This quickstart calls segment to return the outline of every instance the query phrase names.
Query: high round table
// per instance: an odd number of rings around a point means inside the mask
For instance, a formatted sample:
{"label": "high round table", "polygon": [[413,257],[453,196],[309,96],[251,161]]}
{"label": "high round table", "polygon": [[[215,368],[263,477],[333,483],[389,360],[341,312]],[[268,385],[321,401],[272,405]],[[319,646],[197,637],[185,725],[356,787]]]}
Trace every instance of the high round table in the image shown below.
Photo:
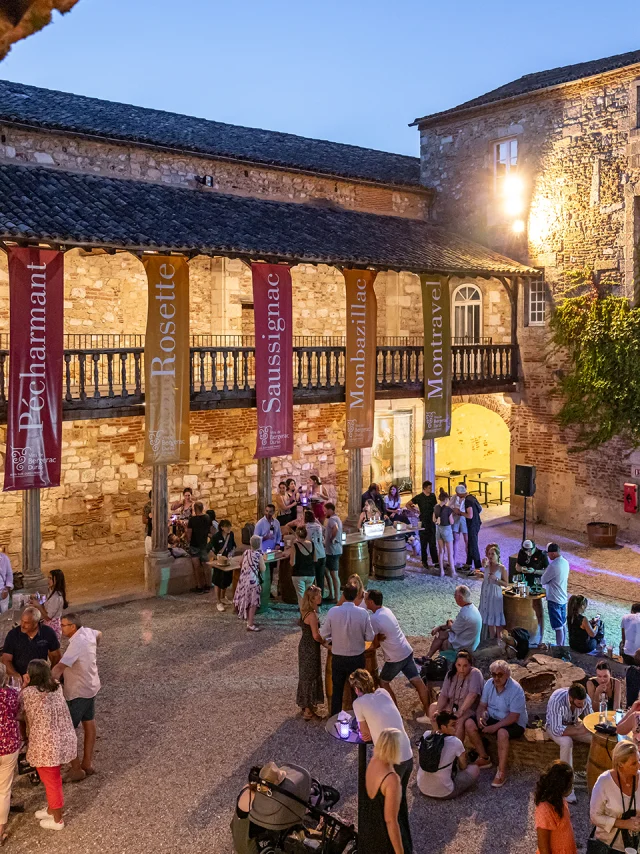
{"label": "high round table", "polygon": [[[611,755],[618,741],[631,740],[629,735],[609,735],[597,732],[595,727],[599,722],[599,712],[593,712],[583,718],[584,726],[592,735],[587,766],[587,783],[590,794],[597,779],[601,774],[612,768]],[[615,711],[607,711],[607,721],[615,724],[617,720]]]}
{"label": "high round table", "polygon": [[537,594],[528,593],[526,597],[521,597],[512,594],[505,588],[502,592],[503,598],[503,607],[506,627],[509,631],[517,627],[526,629],[529,633],[531,640],[538,637],[542,640],[544,632],[544,618],[543,601],[546,595],[544,591]]}
{"label": "high round table", "polygon": [[358,744],[358,830],[366,819],[364,808],[366,793],[367,748],[370,743],[365,741],[361,738],[358,730],[354,731],[350,731],[348,739],[341,738],[337,725],[338,714],[329,718],[325,726],[325,730],[329,735],[345,744]]}

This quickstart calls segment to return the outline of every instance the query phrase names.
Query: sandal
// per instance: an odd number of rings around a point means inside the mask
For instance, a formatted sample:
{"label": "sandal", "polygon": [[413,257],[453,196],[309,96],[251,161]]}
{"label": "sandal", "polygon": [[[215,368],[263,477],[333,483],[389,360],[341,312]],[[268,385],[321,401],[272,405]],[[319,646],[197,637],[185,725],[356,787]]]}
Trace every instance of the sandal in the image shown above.
{"label": "sandal", "polygon": [[303,714],[303,719],[307,722],[309,722],[313,720],[314,716],[313,712],[309,712],[305,711]]}
{"label": "sandal", "polygon": [[256,632],[262,631],[261,630],[261,628],[257,626],[253,625],[254,626],[247,626],[247,631]]}
{"label": "sandal", "polygon": [[7,832],[3,832],[0,836],[0,847],[5,845],[9,838],[9,834]]}

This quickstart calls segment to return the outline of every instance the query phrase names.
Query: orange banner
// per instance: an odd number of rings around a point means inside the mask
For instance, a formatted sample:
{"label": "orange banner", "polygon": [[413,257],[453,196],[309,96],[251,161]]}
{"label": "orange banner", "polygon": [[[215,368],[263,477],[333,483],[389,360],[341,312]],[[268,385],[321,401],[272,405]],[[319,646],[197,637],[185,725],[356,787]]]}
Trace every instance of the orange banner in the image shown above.
{"label": "orange banner", "polygon": [[148,465],[188,462],[190,454],[189,433],[190,378],[189,363],[190,355],[189,332],[189,270],[187,260],[179,256],[150,256],[143,259],[148,281],[148,313],[145,343],[145,444],[144,463]]}
{"label": "orange banner", "polygon": [[346,285],[346,433],[345,448],[369,448],[373,445],[376,371],[377,304],[373,286],[376,275],[374,271],[345,269],[343,273]]}

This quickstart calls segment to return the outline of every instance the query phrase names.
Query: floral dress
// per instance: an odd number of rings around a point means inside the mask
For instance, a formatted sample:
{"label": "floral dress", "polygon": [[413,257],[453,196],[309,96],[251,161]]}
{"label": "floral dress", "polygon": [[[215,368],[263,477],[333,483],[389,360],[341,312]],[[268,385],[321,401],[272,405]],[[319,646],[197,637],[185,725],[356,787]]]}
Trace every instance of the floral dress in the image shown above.
{"label": "floral dress", "polygon": [[240,576],[234,597],[234,604],[240,618],[246,619],[249,609],[253,607],[259,608],[261,600],[261,589],[260,566],[261,552],[250,550],[245,551],[242,561]]}
{"label": "floral dress", "polygon": [[33,686],[27,686],[22,692],[22,699],[28,732],[27,760],[32,767],[56,767],[70,762],[77,757],[77,738],[61,686],[52,692],[43,692]]}

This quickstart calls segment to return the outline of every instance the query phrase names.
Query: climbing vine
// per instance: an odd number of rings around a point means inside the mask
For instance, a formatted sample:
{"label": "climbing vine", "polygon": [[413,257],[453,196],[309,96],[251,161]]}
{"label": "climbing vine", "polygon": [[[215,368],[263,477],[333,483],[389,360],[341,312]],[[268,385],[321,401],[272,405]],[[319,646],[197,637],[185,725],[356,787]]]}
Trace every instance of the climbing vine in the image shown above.
{"label": "climbing vine", "polygon": [[640,446],[640,309],[631,307],[628,299],[610,294],[613,282],[602,280],[598,282],[590,270],[568,273],[565,293],[582,290],[578,296],[564,296],[551,317],[552,340],[568,354],[568,369],[560,373],[558,390],[564,400],[558,417],[561,425],[575,429],[576,439],[573,452],[596,448],[616,436],[620,436],[634,447]]}

